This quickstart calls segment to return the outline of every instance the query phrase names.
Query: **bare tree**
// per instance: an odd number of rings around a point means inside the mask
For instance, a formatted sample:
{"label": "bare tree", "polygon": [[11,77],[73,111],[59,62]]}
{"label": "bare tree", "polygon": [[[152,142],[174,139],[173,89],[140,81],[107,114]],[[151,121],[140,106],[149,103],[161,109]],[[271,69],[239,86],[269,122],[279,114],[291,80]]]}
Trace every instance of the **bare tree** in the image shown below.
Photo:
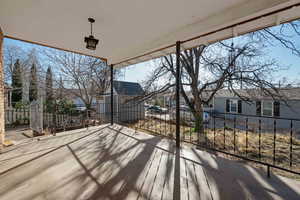
{"label": "bare tree", "polygon": [[93,100],[99,95],[103,94],[109,86],[109,77],[110,69],[105,62],[99,59],[92,57],[62,51],[52,50],[43,51],[44,53],[53,66],[53,72],[60,75],[64,80],[57,81],[60,88],[63,87],[63,90],[66,95],[70,94],[81,99],[87,109],[91,109]]}
{"label": "bare tree", "polygon": [[4,72],[5,82],[9,84],[10,82],[11,84],[13,75],[12,77],[14,67],[14,63],[18,60],[21,75],[23,84],[21,90],[20,88],[22,95],[22,101],[25,102],[29,101],[29,85],[32,65],[35,64],[37,71],[37,76],[38,82],[42,81],[42,74],[44,74],[45,73],[39,61],[40,61],[40,55],[38,50],[34,48],[27,48],[25,49],[20,46],[11,45],[7,45],[3,48],[5,48],[4,55]]}
{"label": "bare tree", "polygon": [[[273,45],[281,45],[289,50],[296,55],[300,57],[300,51],[298,45],[289,36],[300,36],[299,27],[300,25],[299,20],[288,24],[284,24],[279,27],[271,28],[267,28],[238,38],[235,45],[229,40],[205,46],[205,45],[182,51],[180,56],[181,76],[180,93],[185,102],[189,107],[196,121],[195,130],[203,134],[203,121],[202,117],[203,109],[203,105],[208,104],[213,98],[217,92],[225,88],[241,99],[245,101],[249,102],[258,95],[270,96],[274,99],[279,99],[284,100],[284,97],[273,83],[273,73],[287,68],[284,66],[280,66],[276,59],[272,59],[268,57],[267,48]],[[164,92],[175,86],[176,64],[176,60],[174,55],[170,55],[162,57],[157,68],[152,72],[145,84],[145,90],[149,92],[142,99],[147,99]],[[161,78],[168,80],[166,84],[162,85],[154,91],[148,91],[152,84],[156,84]],[[243,90],[238,90],[242,84]]]}
{"label": "bare tree", "polygon": [[12,73],[13,75],[14,64],[18,61],[22,68],[24,67],[23,61],[27,59],[25,57],[24,55],[26,54],[24,50],[21,48],[17,46],[11,45],[5,45],[4,53],[3,58],[4,56],[4,77],[6,82],[7,82],[11,81]]}
{"label": "bare tree", "polygon": [[35,63],[36,66],[37,64],[37,68],[41,68],[41,66],[39,62],[39,55],[38,51],[34,48],[23,49],[21,46],[9,45],[5,45],[4,56],[4,69],[5,81],[10,83],[11,79],[14,65],[18,59],[22,72],[24,76],[30,74],[30,70],[33,63]]}
{"label": "bare tree", "polygon": [[300,45],[299,41],[300,33],[300,20],[296,20],[291,22],[282,24],[278,26],[266,28],[258,31],[247,34],[247,37],[249,37],[251,41],[255,41],[263,43],[266,46],[280,46],[289,50],[293,54],[297,56],[300,56]]}

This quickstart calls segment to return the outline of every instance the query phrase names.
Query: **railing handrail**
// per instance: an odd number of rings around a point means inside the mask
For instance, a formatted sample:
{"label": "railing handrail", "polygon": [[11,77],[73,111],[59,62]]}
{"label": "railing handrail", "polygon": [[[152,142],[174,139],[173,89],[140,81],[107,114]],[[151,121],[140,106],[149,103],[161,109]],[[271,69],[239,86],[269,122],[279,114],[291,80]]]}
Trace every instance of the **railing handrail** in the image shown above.
{"label": "railing handrail", "polygon": [[260,118],[271,119],[282,120],[286,120],[291,121],[289,120],[296,121],[300,121],[300,119],[294,118],[285,118],[283,117],[269,116],[254,115],[248,114],[235,113],[225,112],[226,113],[222,112],[216,112],[212,111],[211,114],[216,115],[228,115],[239,116],[255,118],[259,118],[262,119]]}

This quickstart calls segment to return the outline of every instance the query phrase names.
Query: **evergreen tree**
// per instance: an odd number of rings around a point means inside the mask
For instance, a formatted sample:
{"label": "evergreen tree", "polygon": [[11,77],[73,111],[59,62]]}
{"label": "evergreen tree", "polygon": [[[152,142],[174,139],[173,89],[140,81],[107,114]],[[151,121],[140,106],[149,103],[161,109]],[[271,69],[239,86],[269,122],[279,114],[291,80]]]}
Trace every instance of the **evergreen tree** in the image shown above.
{"label": "evergreen tree", "polygon": [[12,104],[14,107],[16,103],[21,101],[22,99],[22,86],[23,86],[22,82],[22,78],[21,67],[19,61],[19,59],[17,59],[14,65],[12,73],[12,89],[13,87],[12,96]]}
{"label": "evergreen tree", "polygon": [[30,102],[35,101],[33,100],[37,100],[38,95],[37,74],[37,70],[35,65],[33,62],[31,69],[30,81],[29,92],[29,98]]}
{"label": "evergreen tree", "polygon": [[46,100],[47,110],[49,111],[51,110],[53,106],[52,107],[53,103],[53,81],[51,67],[49,66],[47,70],[45,83],[46,89]]}
{"label": "evergreen tree", "polygon": [[48,67],[46,75],[46,82],[45,80],[46,84],[45,82],[46,88],[46,101],[51,102],[53,99],[53,81],[51,67]]}
{"label": "evergreen tree", "polygon": [[60,75],[59,88],[58,95],[58,99],[61,100],[64,98],[63,95],[63,90],[64,86],[63,81],[61,76]]}

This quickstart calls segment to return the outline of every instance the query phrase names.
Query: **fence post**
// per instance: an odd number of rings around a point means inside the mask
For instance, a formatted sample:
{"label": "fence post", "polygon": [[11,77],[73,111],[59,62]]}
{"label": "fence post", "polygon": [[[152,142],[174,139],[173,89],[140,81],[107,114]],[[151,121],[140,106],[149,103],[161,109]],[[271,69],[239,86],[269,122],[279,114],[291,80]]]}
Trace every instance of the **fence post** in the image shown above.
{"label": "fence post", "polygon": [[261,119],[259,119],[259,158],[261,161]]}
{"label": "fence post", "polygon": [[290,132],[290,167],[292,167],[292,160],[293,146],[292,147],[293,143],[293,120],[291,120],[290,129],[291,129]]}
{"label": "fence post", "polygon": [[248,154],[248,116],[246,119],[246,158]]}
{"label": "fence post", "polygon": [[224,114],[224,116],[223,121],[224,119],[223,126],[223,149],[226,149],[226,137],[225,139],[226,135],[226,114]]}
{"label": "fence post", "polygon": [[274,130],[274,134],[273,149],[273,163],[275,166],[276,156],[275,158],[276,154],[276,131],[277,133],[276,126],[276,118],[274,121],[274,128],[273,126]]}
{"label": "fence post", "polygon": [[110,68],[110,83],[111,89],[110,87],[111,91],[110,89],[110,95],[111,101],[110,99],[111,105],[111,125],[113,125],[114,116],[112,115],[114,115],[114,111],[113,108],[114,110],[113,103],[113,65],[111,65]]}
{"label": "fence post", "polygon": [[234,118],[234,154],[236,151],[236,115]]}
{"label": "fence post", "polygon": [[57,116],[56,117],[57,109],[57,102],[55,99],[54,104],[54,111],[52,115],[52,120],[54,128],[53,129],[53,135],[56,135],[56,133],[57,129],[56,131],[57,125],[57,118],[56,120]]}
{"label": "fence post", "polygon": [[176,147],[179,148],[180,146],[180,41],[177,41],[176,44]]}
{"label": "fence post", "polygon": [[217,116],[213,115],[213,134],[214,134],[213,138],[214,136],[213,141],[213,147],[215,148],[216,132],[216,117]]}

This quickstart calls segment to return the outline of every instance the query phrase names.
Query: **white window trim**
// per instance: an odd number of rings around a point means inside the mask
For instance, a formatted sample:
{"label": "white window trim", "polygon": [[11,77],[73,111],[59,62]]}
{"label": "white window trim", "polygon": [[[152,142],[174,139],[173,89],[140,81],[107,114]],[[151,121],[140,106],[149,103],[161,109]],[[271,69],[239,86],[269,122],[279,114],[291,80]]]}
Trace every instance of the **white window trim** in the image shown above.
{"label": "white window trim", "polygon": [[[268,117],[274,117],[274,101],[266,100],[262,100],[261,103],[261,116]],[[271,116],[269,115],[264,115],[263,110],[265,109],[263,108],[264,102],[271,102],[272,104],[272,115]]]}
{"label": "white window trim", "polygon": [[[229,113],[238,113],[238,100],[236,99],[229,99]],[[231,102],[234,101],[236,102],[236,111],[232,111],[232,109]]]}

